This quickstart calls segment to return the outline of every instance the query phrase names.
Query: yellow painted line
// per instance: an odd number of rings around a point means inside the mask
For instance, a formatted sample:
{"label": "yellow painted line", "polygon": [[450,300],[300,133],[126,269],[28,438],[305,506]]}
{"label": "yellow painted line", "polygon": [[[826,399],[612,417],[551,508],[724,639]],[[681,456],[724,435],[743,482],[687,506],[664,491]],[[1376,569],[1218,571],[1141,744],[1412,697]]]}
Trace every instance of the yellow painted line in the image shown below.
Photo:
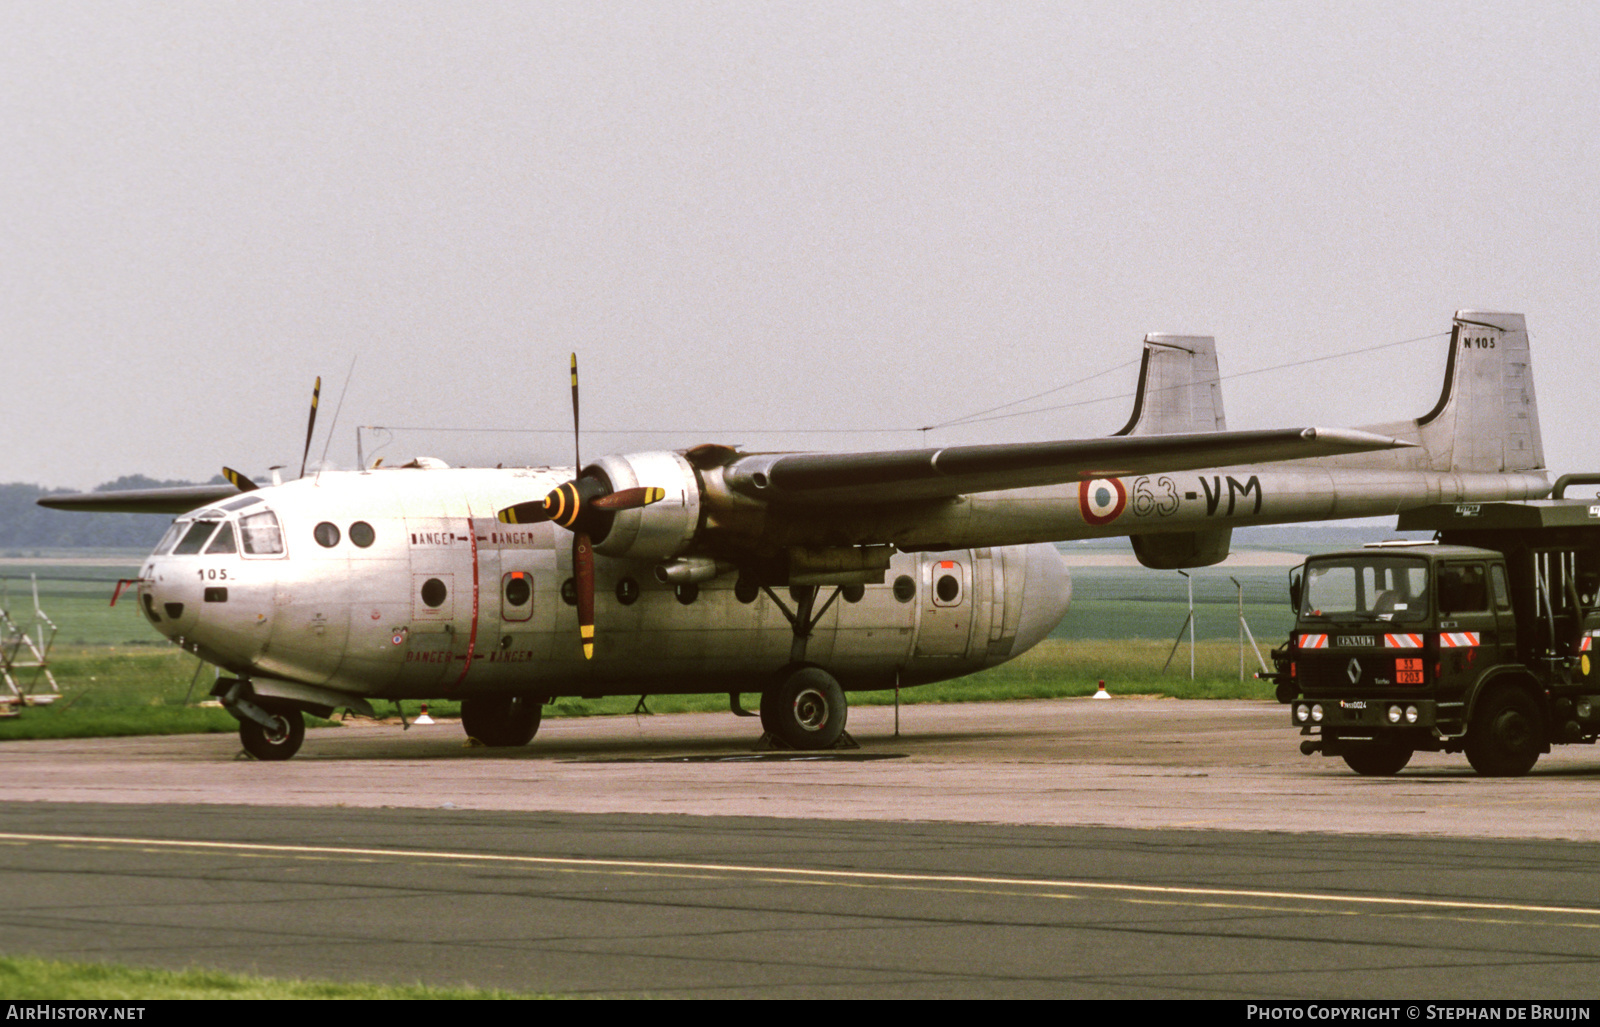
{"label": "yellow painted line", "polygon": [[651,875],[666,871],[808,880],[820,883],[851,884],[966,886],[1067,889],[1129,895],[1303,901],[1371,907],[1559,914],[1600,919],[1600,908],[1461,900],[1434,899],[1237,888],[1147,885],[1077,880],[875,871],[861,871],[689,862],[528,856],[421,850],[87,836],[0,832],[0,843],[148,847],[148,851],[198,850],[252,856],[302,857],[312,854],[331,857],[463,861],[560,869],[624,872]]}

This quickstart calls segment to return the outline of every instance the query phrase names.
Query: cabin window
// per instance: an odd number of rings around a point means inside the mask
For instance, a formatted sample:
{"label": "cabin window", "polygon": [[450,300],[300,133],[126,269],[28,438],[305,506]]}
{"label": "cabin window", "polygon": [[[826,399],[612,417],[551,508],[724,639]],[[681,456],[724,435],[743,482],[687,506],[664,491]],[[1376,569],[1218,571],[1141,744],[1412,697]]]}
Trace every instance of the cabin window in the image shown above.
{"label": "cabin window", "polygon": [[314,529],[313,534],[316,541],[324,547],[331,548],[337,545],[341,537],[340,529],[330,522],[320,522]]}
{"label": "cabin window", "polygon": [[675,586],[674,593],[677,601],[684,605],[689,605],[695,602],[699,595],[699,584],[692,582],[687,582]]}
{"label": "cabin window", "polygon": [[243,553],[247,555],[282,555],[284,550],[281,528],[275,515],[270,511],[264,511],[244,516],[240,520],[240,532]]}
{"label": "cabin window", "polygon": [[1488,611],[1488,591],[1484,566],[1480,564],[1449,564],[1438,573],[1438,601],[1441,614],[1484,612]]}
{"label": "cabin window", "polygon": [[349,528],[349,539],[355,545],[362,548],[370,547],[375,540],[375,531],[369,523],[364,521],[356,521]]}
{"label": "cabin window", "polygon": [[233,554],[237,552],[234,530],[231,522],[224,522],[205,550],[205,555],[222,554]]}
{"label": "cabin window", "polygon": [[752,603],[759,597],[760,589],[755,582],[741,576],[736,582],[734,589],[735,598],[741,603],[747,605]]}
{"label": "cabin window", "polygon": [[641,590],[638,582],[631,577],[623,577],[617,582],[615,592],[618,603],[625,606],[632,605],[640,597]]}
{"label": "cabin window", "polygon": [[861,602],[865,594],[865,586],[862,584],[850,584],[842,587],[840,592],[845,601],[852,604]]}
{"label": "cabin window", "polygon": [[421,599],[426,606],[432,609],[436,609],[443,605],[448,597],[448,588],[440,578],[429,578],[423,584],[420,591]]}
{"label": "cabin window", "polygon": [[564,603],[569,606],[576,606],[577,602],[577,589],[573,578],[569,578],[562,582],[560,590],[560,594]]}
{"label": "cabin window", "polygon": [[1492,564],[1490,568],[1492,589],[1496,609],[1500,611],[1506,611],[1510,609],[1510,600],[1505,567],[1500,564]]}
{"label": "cabin window", "polygon": [[916,583],[910,575],[900,575],[893,584],[893,594],[900,603],[910,603],[916,596]]}
{"label": "cabin window", "polygon": [[514,571],[503,575],[502,596],[502,620],[514,622],[528,621],[531,617],[533,592],[532,575],[525,571]]}
{"label": "cabin window", "polygon": [[218,522],[213,520],[195,521],[173,550],[173,555],[193,555],[201,552],[205,544],[217,526]]}

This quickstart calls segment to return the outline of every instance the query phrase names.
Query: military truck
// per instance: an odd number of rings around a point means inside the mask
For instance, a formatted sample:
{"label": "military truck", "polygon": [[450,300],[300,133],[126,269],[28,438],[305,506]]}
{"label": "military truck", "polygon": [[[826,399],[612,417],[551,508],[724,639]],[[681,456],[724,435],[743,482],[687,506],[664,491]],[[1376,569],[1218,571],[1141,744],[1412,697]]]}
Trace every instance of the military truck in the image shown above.
{"label": "military truck", "polygon": [[1290,575],[1290,599],[1297,620],[1287,644],[1273,652],[1277,693],[1303,737],[1301,753],[1337,756],[1362,775],[1394,775],[1404,768],[1416,751],[1462,752],[1477,773],[1493,776],[1525,775],[1553,744],[1593,744],[1600,735],[1600,498],[1564,499],[1568,484],[1600,482],[1600,475],[1569,475],[1559,480],[1550,500],[1429,506],[1400,515],[1398,530],[1435,532],[1433,542],[1386,542],[1310,558]]}

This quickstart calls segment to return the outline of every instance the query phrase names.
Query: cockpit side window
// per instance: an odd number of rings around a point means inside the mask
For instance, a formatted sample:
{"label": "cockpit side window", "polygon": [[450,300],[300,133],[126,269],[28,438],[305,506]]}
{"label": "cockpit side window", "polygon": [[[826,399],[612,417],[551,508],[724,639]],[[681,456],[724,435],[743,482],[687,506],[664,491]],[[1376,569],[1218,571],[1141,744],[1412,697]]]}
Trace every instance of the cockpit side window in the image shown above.
{"label": "cockpit side window", "polygon": [[237,551],[233,526],[231,522],[225,522],[205,550],[205,555],[220,554],[233,554]]}
{"label": "cockpit side window", "polygon": [[184,529],[188,523],[175,520],[157,545],[154,550],[154,555],[166,555],[181,536]]}
{"label": "cockpit side window", "polygon": [[196,520],[172,551],[172,555],[192,555],[200,553],[205,544],[217,526],[218,522],[214,520]]}
{"label": "cockpit side window", "polygon": [[247,555],[281,555],[284,551],[282,532],[276,516],[269,510],[240,517],[240,533],[243,551]]}

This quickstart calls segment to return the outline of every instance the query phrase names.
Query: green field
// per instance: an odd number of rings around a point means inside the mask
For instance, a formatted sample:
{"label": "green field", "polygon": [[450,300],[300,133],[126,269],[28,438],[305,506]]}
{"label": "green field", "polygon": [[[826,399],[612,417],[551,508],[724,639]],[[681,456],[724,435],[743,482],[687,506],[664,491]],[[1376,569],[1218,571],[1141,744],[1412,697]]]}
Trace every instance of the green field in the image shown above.
{"label": "green field", "polygon": [[549,996],[470,988],[449,988],[273,979],[198,969],[179,971],[134,968],[112,964],[66,962],[28,958],[0,958],[0,1000],[47,999],[61,1001],[217,999],[255,1000],[280,999],[436,1000],[441,999],[529,999]]}

